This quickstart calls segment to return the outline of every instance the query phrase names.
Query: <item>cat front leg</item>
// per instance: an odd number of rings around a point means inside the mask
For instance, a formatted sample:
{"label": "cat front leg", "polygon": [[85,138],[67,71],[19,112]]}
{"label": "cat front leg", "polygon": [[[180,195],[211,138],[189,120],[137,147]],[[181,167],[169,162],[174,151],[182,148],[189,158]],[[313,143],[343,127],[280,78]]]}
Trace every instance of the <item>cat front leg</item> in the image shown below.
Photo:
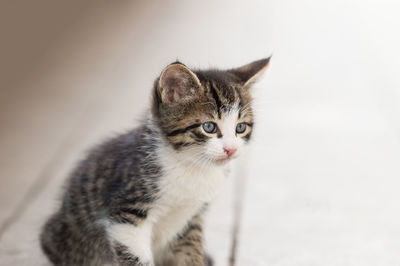
{"label": "cat front leg", "polygon": [[205,261],[205,257],[203,245],[203,214],[201,213],[192,218],[188,224],[184,231],[174,242],[171,247],[171,250],[173,259],[169,262],[168,266],[206,266]]}
{"label": "cat front leg", "polygon": [[144,222],[138,225],[119,223],[110,225],[109,229],[107,230],[115,258],[114,260],[118,266],[152,266],[154,265],[151,247],[151,224],[148,222]]}

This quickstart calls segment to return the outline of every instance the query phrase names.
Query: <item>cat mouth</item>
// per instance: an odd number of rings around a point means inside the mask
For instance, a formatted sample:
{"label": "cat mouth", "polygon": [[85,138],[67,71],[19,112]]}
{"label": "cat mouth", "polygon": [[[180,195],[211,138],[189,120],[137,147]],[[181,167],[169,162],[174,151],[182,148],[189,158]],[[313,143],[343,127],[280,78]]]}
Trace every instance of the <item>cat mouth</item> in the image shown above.
{"label": "cat mouth", "polygon": [[236,153],[235,155],[231,156],[227,156],[218,158],[213,161],[217,162],[215,163],[220,165],[225,164],[229,162],[238,157]]}
{"label": "cat mouth", "polygon": [[214,161],[218,164],[224,164],[228,162],[233,158],[231,157],[225,157],[217,159]]}

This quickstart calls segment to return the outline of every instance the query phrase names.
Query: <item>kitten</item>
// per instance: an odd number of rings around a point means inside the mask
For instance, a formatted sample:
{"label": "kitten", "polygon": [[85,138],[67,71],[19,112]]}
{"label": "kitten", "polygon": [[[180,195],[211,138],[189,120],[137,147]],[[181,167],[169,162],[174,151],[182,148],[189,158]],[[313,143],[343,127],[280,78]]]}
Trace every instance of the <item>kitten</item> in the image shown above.
{"label": "kitten", "polygon": [[41,235],[41,243],[43,251],[54,265],[74,265],[190,266],[203,266],[211,263],[204,254],[202,220],[208,205],[225,179],[225,170],[230,160],[238,156],[241,149],[250,139],[253,127],[252,101],[250,87],[256,79],[266,68],[269,62],[269,57],[238,68],[225,71],[217,70],[193,71],[180,62],[173,63],[166,67],[154,84],[151,110],[138,128],[107,141],[91,151],[72,173],[59,210],[47,222]]}

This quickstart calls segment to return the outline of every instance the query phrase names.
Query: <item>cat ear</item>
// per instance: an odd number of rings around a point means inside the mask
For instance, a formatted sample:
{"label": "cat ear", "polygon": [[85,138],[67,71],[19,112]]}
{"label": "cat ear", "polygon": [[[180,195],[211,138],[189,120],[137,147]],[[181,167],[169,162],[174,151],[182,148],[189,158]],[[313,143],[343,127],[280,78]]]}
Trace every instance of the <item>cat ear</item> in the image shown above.
{"label": "cat ear", "polygon": [[195,97],[199,92],[201,88],[201,85],[199,80],[195,73],[193,73],[190,69],[180,62],[175,63],[171,64],[165,68],[160,76],[158,89],[163,103],[172,104],[181,103],[186,102]]}
{"label": "cat ear", "polygon": [[243,86],[244,87],[248,87],[257,81],[260,76],[264,73],[268,66],[271,58],[271,55],[270,57],[252,62],[241,67],[229,70],[227,71],[235,75],[239,80],[239,81]]}

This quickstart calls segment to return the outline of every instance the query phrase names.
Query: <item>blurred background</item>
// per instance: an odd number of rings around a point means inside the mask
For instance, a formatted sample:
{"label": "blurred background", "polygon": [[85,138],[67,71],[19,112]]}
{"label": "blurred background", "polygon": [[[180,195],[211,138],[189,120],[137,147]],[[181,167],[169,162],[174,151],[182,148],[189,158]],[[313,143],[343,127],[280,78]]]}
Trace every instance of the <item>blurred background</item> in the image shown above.
{"label": "blurred background", "polygon": [[232,68],[273,54],[270,69],[254,89],[257,120],[255,136],[248,156],[238,162],[238,167],[210,211],[207,223],[207,248],[214,257],[217,265],[308,265],[400,265],[400,50],[400,2],[395,0],[362,0],[175,1],[103,1],[3,0],[0,7],[0,265],[48,265],[38,246],[37,238],[41,224],[55,208],[66,175],[88,148],[106,137],[136,125],[144,110],[149,107],[149,93],[153,82],[164,66],[177,59],[191,67],[202,68],[212,67]]}

